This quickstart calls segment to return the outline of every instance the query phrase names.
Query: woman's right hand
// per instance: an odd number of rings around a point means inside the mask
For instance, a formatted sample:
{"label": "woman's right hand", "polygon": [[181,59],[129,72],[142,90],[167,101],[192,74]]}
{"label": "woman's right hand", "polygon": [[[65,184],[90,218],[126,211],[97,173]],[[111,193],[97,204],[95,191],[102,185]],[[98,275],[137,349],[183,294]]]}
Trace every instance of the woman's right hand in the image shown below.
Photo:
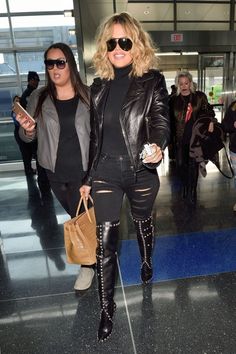
{"label": "woman's right hand", "polygon": [[87,185],[83,185],[80,189],[80,193],[81,197],[85,197],[86,200],[88,200],[91,189],[91,187]]}
{"label": "woman's right hand", "polygon": [[28,117],[21,114],[17,114],[16,116],[16,120],[19,122],[20,126],[24,129],[27,136],[31,136],[34,135],[36,127],[36,123],[34,124],[32,124],[32,121],[29,121]]}

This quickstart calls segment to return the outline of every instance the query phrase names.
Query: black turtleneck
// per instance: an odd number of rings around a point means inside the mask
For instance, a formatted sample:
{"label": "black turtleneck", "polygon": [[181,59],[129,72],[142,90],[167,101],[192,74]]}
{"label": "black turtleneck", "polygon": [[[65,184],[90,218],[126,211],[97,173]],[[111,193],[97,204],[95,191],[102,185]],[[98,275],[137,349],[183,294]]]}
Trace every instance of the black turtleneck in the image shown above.
{"label": "black turtleneck", "polygon": [[133,64],[122,68],[114,68],[115,75],[114,80],[111,80],[110,85],[109,91],[105,108],[104,115],[103,143],[101,152],[116,156],[121,155],[127,155],[127,150],[124,138],[122,132],[121,123],[120,125],[119,115],[121,111],[123,103],[129,87],[131,81],[129,75]]}

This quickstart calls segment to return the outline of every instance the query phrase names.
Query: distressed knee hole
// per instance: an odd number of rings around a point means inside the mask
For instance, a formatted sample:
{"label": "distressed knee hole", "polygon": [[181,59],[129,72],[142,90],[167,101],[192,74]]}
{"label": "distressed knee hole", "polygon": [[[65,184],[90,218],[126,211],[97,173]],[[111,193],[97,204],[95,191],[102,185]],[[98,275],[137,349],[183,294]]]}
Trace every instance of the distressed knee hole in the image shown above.
{"label": "distressed knee hole", "polygon": [[96,191],[97,194],[102,193],[113,193],[113,191],[109,190],[99,190],[101,191]]}
{"label": "distressed knee hole", "polygon": [[144,192],[152,190],[150,189],[152,188],[148,188],[144,189],[137,189],[134,191],[139,192]]}
{"label": "distressed knee hole", "polygon": [[95,180],[94,183],[107,184],[107,182],[100,180]]}

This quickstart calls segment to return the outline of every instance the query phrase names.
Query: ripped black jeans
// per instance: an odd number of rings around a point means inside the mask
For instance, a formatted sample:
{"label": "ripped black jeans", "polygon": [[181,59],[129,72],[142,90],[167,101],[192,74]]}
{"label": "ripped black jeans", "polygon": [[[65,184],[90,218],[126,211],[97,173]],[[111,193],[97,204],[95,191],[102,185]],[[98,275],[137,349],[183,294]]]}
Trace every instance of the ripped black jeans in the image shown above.
{"label": "ripped black jeans", "polygon": [[108,221],[118,221],[120,218],[120,214],[124,195],[125,193],[129,201],[133,218],[139,220],[143,220],[150,217],[155,199],[159,189],[160,184],[158,175],[156,169],[151,170],[146,168],[136,173],[127,155],[117,156],[102,154],[93,180],[92,189],[97,223],[102,223]]}

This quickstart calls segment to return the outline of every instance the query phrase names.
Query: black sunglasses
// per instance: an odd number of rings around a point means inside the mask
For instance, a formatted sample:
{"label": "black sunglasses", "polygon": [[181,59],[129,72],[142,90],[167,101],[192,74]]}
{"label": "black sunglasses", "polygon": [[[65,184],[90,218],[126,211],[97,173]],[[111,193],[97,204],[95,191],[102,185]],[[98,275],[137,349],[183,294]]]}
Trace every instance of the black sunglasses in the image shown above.
{"label": "black sunglasses", "polygon": [[128,38],[112,38],[106,42],[107,46],[107,50],[110,52],[114,50],[116,47],[118,42],[120,48],[125,51],[127,51],[131,50],[133,44],[131,40]]}
{"label": "black sunglasses", "polygon": [[56,60],[50,59],[48,59],[44,61],[45,65],[48,70],[52,70],[56,64],[56,67],[59,69],[64,69],[66,65],[67,61],[68,60],[62,59],[54,59]]}

